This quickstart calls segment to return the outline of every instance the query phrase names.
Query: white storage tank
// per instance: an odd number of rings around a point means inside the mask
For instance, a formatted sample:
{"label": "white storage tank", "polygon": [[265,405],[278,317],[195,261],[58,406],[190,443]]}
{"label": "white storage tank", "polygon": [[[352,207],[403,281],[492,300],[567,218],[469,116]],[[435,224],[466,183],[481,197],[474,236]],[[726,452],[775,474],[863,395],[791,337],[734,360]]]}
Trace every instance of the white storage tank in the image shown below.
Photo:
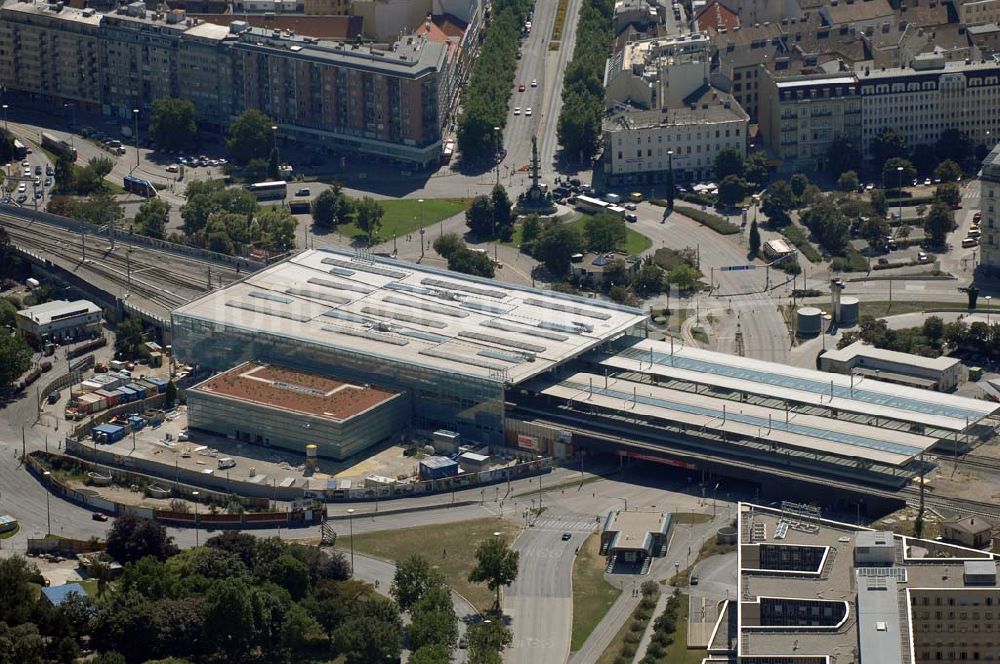
{"label": "white storage tank", "polygon": [[842,296],[840,303],[840,320],[837,322],[840,327],[854,327],[859,321],[860,303],[858,297],[846,296]]}
{"label": "white storage tank", "polygon": [[798,309],[796,313],[797,332],[797,336],[801,338],[808,338],[818,336],[822,328],[822,320],[823,312],[819,309],[815,307],[805,306]]}

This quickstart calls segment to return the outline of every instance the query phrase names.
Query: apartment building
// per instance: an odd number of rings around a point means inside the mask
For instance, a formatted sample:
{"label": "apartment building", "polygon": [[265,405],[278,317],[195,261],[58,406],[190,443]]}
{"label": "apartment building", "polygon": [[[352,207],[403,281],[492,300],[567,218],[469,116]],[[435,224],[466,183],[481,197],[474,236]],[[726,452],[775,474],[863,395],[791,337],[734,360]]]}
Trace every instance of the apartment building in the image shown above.
{"label": "apartment building", "polygon": [[963,2],[960,0],[952,0],[951,4],[955,5],[961,24],[972,25],[986,23],[1000,23],[1000,0],[974,0],[970,2]]}
{"label": "apartment building", "polygon": [[90,111],[100,110],[101,97],[100,58],[100,29],[102,16],[91,9],[76,9],[59,4],[51,5],[18,2],[4,4],[0,9],[0,86],[9,91],[17,91],[38,105],[59,105],[70,102]]}
{"label": "apartment building", "polygon": [[783,172],[822,169],[831,145],[838,136],[844,136],[856,144],[860,141],[862,124],[862,101],[858,93],[857,78],[852,71],[828,73],[822,70],[805,71],[795,75],[783,76],[766,69],[762,84],[759,134],[781,162],[779,168]]}
{"label": "apartment building", "polygon": [[184,11],[150,12],[138,1],[105,14],[36,2],[13,2],[0,8],[0,82],[9,94],[26,96],[33,102],[53,104],[74,103],[119,119],[123,126],[131,126],[137,108],[141,125],[149,121],[154,101],[168,96],[191,99],[201,126],[221,132],[242,112],[255,107],[275,118],[283,138],[342,153],[358,152],[423,167],[439,160],[441,129],[453,99],[454,61],[465,53],[469,39],[436,41],[423,36],[408,36],[385,48],[330,42],[281,30],[254,28],[239,20],[222,26],[186,16]]}
{"label": "apartment building", "polygon": [[946,62],[944,56],[931,53],[917,55],[908,67],[876,69],[859,65],[855,71],[862,103],[862,150],[867,153],[871,140],[885,129],[891,128],[905,137],[908,145],[933,144],[945,129],[954,128],[966,132],[975,144],[988,143],[988,135],[997,136],[1000,120],[996,110],[1000,105],[1000,64],[994,60]]}
{"label": "apartment building", "polygon": [[687,95],[708,83],[710,74],[710,43],[708,35],[696,34],[630,41],[609,59],[605,75],[605,100],[609,108],[619,105],[627,105],[648,109],[680,106]]}
{"label": "apartment building", "polygon": [[980,240],[980,264],[989,273],[995,273],[1000,272],[1000,145],[996,145],[984,160],[981,175],[981,197],[980,201],[982,218],[980,225],[982,233]]}
{"label": "apartment building", "polygon": [[886,664],[929,664],[933,662],[996,661],[1000,655],[1000,591],[997,585],[997,562],[990,553],[939,542],[912,538],[824,519],[817,508],[783,501],[779,508],[740,504],[738,520],[737,594],[722,605],[704,661],[749,664],[827,664],[835,661]]}

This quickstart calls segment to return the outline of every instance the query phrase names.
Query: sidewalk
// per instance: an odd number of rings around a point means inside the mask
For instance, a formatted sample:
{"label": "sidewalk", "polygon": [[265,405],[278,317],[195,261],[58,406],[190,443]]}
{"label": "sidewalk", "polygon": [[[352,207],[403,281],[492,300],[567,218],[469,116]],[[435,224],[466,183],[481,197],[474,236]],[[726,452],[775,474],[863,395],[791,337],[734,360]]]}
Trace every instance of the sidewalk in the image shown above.
{"label": "sidewalk", "polygon": [[664,610],[667,602],[674,589],[669,586],[662,586],[658,600],[652,616],[640,641],[633,659],[634,664],[638,664],[645,655],[652,638],[654,631],[654,622]]}

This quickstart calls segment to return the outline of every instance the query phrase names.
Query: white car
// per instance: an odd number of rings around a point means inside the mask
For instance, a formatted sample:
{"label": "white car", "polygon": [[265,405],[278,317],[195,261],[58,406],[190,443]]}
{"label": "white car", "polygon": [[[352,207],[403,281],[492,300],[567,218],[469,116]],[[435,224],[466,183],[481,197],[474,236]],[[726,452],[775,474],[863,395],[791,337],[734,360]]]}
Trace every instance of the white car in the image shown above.
{"label": "white car", "polygon": [[918,262],[925,262],[929,259],[926,253],[921,251],[917,253],[917,258]]}
{"label": "white car", "polygon": [[520,107],[515,107],[513,113],[515,115],[520,115],[521,110]]}
{"label": "white car", "polygon": [[24,193],[26,190],[26,186],[23,182],[18,185],[17,191],[20,193]]}
{"label": "white car", "polygon": [[535,79],[534,78],[531,82],[531,87],[537,87],[537,80]]}
{"label": "white car", "polygon": [[26,160],[21,163],[21,164],[23,168],[28,169],[30,168],[30,163]]}
{"label": "white car", "polygon": [[532,115],[532,111],[531,107],[527,107],[525,111],[525,115],[527,116],[531,116]]}
{"label": "white car", "polygon": [[175,173],[179,170],[177,165],[169,165],[166,167],[166,171],[170,173]]}

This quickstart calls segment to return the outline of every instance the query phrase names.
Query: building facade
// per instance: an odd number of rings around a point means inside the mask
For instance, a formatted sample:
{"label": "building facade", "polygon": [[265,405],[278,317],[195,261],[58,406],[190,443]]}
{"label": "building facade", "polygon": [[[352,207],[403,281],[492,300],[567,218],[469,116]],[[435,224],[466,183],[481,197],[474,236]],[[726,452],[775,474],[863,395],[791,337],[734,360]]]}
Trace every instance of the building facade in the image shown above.
{"label": "building facade", "polygon": [[386,48],[325,41],[284,30],[253,28],[241,20],[222,26],[186,16],[182,9],[151,13],[138,1],[108,13],[30,2],[4,4],[0,14],[0,83],[10,93],[52,105],[72,104],[119,119],[124,127],[132,127],[136,109],[140,125],[148,124],[154,101],[168,96],[192,100],[200,125],[221,133],[245,109],[260,109],[276,120],[281,138],[340,153],[363,153],[406,164],[428,166],[440,158],[442,128],[451,106],[454,56],[466,46],[433,41],[421,36],[408,36]]}
{"label": "building facade", "polygon": [[19,330],[28,342],[35,345],[50,341],[59,342],[95,336],[100,333],[100,325],[103,311],[94,303],[84,300],[71,301],[57,300],[37,305],[18,311],[16,321]]}
{"label": "building facade", "polygon": [[862,101],[858,94],[857,80],[853,73],[826,74],[822,73],[788,76],[782,76],[765,69],[762,87],[759,127],[761,137],[772,149],[780,161],[780,170],[787,172],[798,170],[813,170],[822,168],[831,145],[838,136],[844,136],[856,144],[860,140],[862,124]]}
{"label": "building facade", "polygon": [[980,240],[980,263],[987,272],[993,272],[1000,271],[1000,144],[989,153],[984,161],[981,176],[981,212],[982,216],[980,227],[982,234]]}

